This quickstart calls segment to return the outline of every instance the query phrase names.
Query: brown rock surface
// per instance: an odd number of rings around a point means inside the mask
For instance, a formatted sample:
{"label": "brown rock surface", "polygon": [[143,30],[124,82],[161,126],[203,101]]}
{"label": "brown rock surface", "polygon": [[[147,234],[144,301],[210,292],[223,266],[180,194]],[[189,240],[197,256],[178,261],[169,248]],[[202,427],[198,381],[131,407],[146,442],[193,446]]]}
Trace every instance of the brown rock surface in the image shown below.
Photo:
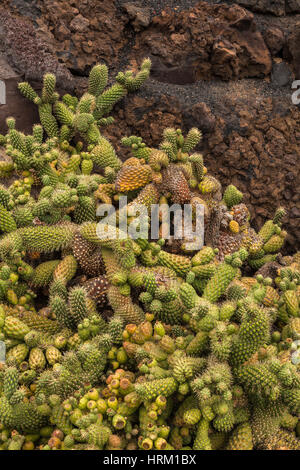
{"label": "brown rock surface", "polygon": [[299,13],[300,11],[300,0],[286,0],[286,12],[289,13]]}
{"label": "brown rock surface", "polygon": [[130,3],[124,3],[123,6],[124,9],[128,14],[135,31],[140,31],[140,30],[149,26],[151,19],[150,9],[149,8],[139,7],[138,5]]}
{"label": "brown rock surface", "polygon": [[256,12],[265,13],[269,13],[278,16],[282,16],[286,14],[295,13],[300,12],[300,0],[239,0],[237,3],[244,7]]}
{"label": "brown rock surface", "polygon": [[[241,132],[233,131],[222,141],[223,147],[208,140],[209,151],[206,158],[210,167],[217,173],[221,173],[221,179],[225,184],[231,179],[232,183],[237,185],[244,193],[244,200],[250,209],[256,228],[260,227],[267,216],[271,214],[275,206],[280,204],[289,209],[289,218],[290,232],[289,243],[292,245],[299,241],[300,212],[299,199],[300,169],[299,159],[300,151],[300,126],[299,113],[293,106],[285,115],[274,114],[274,104],[270,98],[262,101],[259,107],[251,110],[251,116],[248,110],[242,108],[238,113],[241,121],[248,123],[247,135],[243,136]],[[222,130],[222,122],[218,123]]]}
{"label": "brown rock surface", "polygon": [[286,0],[283,0],[240,0],[236,3],[239,3],[241,5],[254,11],[265,13],[271,13],[277,16],[283,16],[285,13]]}
{"label": "brown rock surface", "polygon": [[269,27],[263,34],[264,39],[268,48],[273,56],[275,56],[282,50],[285,43],[285,37],[283,32],[281,29],[274,27]]}
{"label": "brown rock surface", "polygon": [[[249,205],[256,227],[261,226],[265,219],[272,216],[276,207],[281,203],[290,212],[285,225],[289,231],[288,249],[299,249],[300,237],[299,161],[300,157],[300,109],[291,102],[290,80],[300,77],[300,14],[299,0],[243,0],[236,2],[226,0],[222,4],[215,0],[197,2],[197,0],[143,0],[139,2],[127,0],[37,0],[30,2],[23,0],[3,0],[1,9],[0,50],[18,73],[8,84],[8,104],[0,107],[0,133],[5,131],[5,117],[12,114],[17,115],[17,127],[28,132],[37,117],[36,110],[17,93],[17,81],[26,77],[38,88],[44,71],[50,70],[58,74],[59,90],[78,90],[86,87],[88,70],[97,62],[104,62],[110,67],[111,75],[129,64],[134,67],[145,55],[150,55],[153,63],[152,78],[137,94],[130,95],[117,106],[114,112],[117,121],[104,132],[116,146],[121,157],[125,159],[126,151],[119,145],[120,137],[130,134],[140,135],[149,146],[160,143],[162,129],[168,126],[182,127],[185,132],[194,125],[202,129],[204,137],[201,147],[207,166],[224,184],[235,183],[244,193],[245,202]],[[278,73],[285,67],[292,72],[289,81],[278,80]]]}
{"label": "brown rock surface", "polygon": [[0,132],[5,132],[5,122],[7,117],[14,116],[18,127],[20,126],[25,132],[30,132],[32,128],[32,123],[36,121],[38,117],[37,108],[20,94],[17,88],[18,83],[22,77],[12,70],[12,69],[4,57],[0,53],[0,79],[4,84],[4,91],[5,103],[0,103]]}
{"label": "brown rock surface", "polygon": [[67,0],[57,1],[49,0],[38,1],[42,14],[37,21],[40,26],[45,25],[52,35],[52,42],[60,61],[74,73],[79,75],[83,75],[87,74],[91,66],[100,61],[104,61],[108,64],[113,65],[117,62],[120,51],[128,41],[125,26],[129,20],[128,16],[118,13],[116,6],[114,1],[82,0],[81,1]]}
{"label": "brown rock surface", "polygon": [[184,82],[181,77],[188,74],[189,82],[218,76],[226,80],[237,78],[261,76],[269,75],[271,68],[271,60],[270,53],[261,34],[256,28],[253,14],[236,5],[211,5],[205,2],[200,2],[195,7],[177,14],[173,12],[159,16],[154,17],[152,23],[147,30],[137,35],[135,48],[139,56],[146,51],[153,59],[153,76],[159,80],[175,83],[188,83],[187,78]]}
{"label": "brown rock surface", "polygon": [[61,64],[56,56],[55,51],[48,40],[50,36],[45,30],[43,36],[36,31],[32,22],[27,18],[15,16],[3,8],[0,11],[1,22],[0,31],[0,49],[5,55],[11,64],[20,74],[31,80],[40,80],[44,73],[51,71],[56,74],[58,83],[62,84],[66,87],[73,79],[71,74],[65,66]]}
{"label": "brown rock surface", "polygon": [[287,43],[289,52],[291,56],[293,65],[294,65],[295,75],[297,79],[300,79],[300,20],[295,26],[293,30],[289,35]]}

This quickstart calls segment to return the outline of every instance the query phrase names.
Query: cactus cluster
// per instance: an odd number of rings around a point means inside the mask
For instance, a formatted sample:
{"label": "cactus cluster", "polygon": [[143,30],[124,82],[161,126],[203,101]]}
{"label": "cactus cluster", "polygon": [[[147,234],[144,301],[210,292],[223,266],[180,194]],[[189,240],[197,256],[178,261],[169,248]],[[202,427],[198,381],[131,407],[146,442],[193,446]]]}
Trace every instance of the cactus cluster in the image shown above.
{"label": "cactus cluster", "polygon": [[[0,276],[0,340],[7,352],[0,366],[0,449],[121,450],[203,450],[300,449],[300,255],[282,256],[280,252],[287,234],[282,228],[284,209],[279,208],[257,233],[251,226],[249,212],[238,189],[230,184],[223,192],[220,182],[206,170],[202,154],[195,150],[201,139],[201,132],[193,127],[185,137],[180,129],[165,128],[159,148],[150,148],[137,136],[123,137],[122,144],[132,152],[125,161],[119,157],[111,144],[100,132],[100,127],[111,123],[110,112],[114,104],[128,93],[137,89],[149,75],[150,61],[145,59],[138,72],[119,73],[114,84],[107,88],[107,67],[98,64],[91,70],[87,91],[80,99],[67,94],[61,98],[55,90],[55,76],[46,74],[40,97],[28,83],[20,83],[20,92],[38,106],[41,124],[34,126],[32,135],[25,135],[16,130],[14,118],[7,119],[8,132],[0,141],[11,162],[0,162]],[[191,249],[195,236],[163,237],[175,226],[174,215],[168,219],[163,215],[172,204],[191,206],[193,227],[197,221],[197,207],[202,206],[204,218],[204,247]],[[146,236],[132,237],[123,228],[142,229],[138,209],[142,205],[146,212]],[[106,237],[99,237],[98,228],[104,219],[98,210],[109,204],[117,210],[107,218]],[[148,233],[155,203],[160,208],[158,235],[155,239]],[[128,199],[125,207],[118,205],[124,195]],[[13,176],[15,181],[7,186],[4,179]]]}

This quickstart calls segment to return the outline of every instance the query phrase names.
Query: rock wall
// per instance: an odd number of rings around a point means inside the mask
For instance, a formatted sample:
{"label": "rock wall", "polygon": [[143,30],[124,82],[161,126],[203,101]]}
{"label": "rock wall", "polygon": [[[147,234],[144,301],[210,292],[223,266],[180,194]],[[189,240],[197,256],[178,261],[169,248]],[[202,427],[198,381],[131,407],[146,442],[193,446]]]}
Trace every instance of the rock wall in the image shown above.
{"label": "rock wall", "polygon": [[[244,192],[257,228],[281,203],[289,212],[286,224],[290,234],[286,250],[299,249],[300,215],[299,181],[300,177],[300,110],[291,100],[293,80],[300,79],[300,0],[255,0],[198,2],[194,0],[143,0],[138,2],[119,0],[4,0],[0,12],[0,52],[17,74],[10,83],[9,103],[0,107],[0,132],[5,132],[5,117],[17,113],[17,126],[27,132],[36,118],[35,110],[19,96],[16,86],[19,77],[29,79],[37,89],[44,71],[49,70],[56,72],[61,91],[77,91],[85,88],[88,71],[96,62],[103,61],[109,66],[112,75],[129,64],[132,68],[145,56],[150,56],[153,62],[152,77],[139,93],[126,98],[115,110],[116,123],[108,129],[107,133],[117,147],[121,156],[125,156],[124,149],[119,148],[119,139],[126,134],[140,134],[148,144],[153,145],[160,141],[162,129],[167,126],[177,126],[186,130],[193,126],[201,128],[205,136],[201,147],[207,165],[224,184],[234,183]],[[0,62],[0,80],[4,72]]]}

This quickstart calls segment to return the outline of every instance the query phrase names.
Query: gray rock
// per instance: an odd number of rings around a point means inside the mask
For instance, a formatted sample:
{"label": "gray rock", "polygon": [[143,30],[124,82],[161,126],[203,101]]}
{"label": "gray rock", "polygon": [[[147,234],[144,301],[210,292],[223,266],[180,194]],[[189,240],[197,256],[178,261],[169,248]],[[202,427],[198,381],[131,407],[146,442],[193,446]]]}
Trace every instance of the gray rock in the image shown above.
{"label": "gray rock", "polygon": [[283,62],[276,64],[273,65],[271,76],[272,83],[276,86],[282,87],[287,85],[291,83],[293,78],[293,77],[291,69],[287,63]]}
{"label": "gray rock", "polygon": [[39,17],[41,16],[41,11],[40,6],[37,5],[38,1],[36,0],[12,0],[11,3],[13,7],[17,10],[20,15],[29,17],[30,19],[34,20]]}

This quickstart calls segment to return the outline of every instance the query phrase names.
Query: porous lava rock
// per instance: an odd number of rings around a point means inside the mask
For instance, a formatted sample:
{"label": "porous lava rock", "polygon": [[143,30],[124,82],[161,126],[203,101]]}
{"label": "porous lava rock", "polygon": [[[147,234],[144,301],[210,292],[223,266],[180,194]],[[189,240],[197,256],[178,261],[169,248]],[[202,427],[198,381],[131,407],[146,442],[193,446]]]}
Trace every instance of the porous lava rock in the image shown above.
{"label": "porous lava rock", "polygon": [[[121,158],[125,158],[126,150],[119,145],[122,136],[132,134],[140,135],[150,146],[160,143],[162,131],[165,127],[181,127],[185,131],[194,126],[202,129],[204,137],[200,150],[204,153],[207,166],[223,184],[235,184],[242,190],[256,227],[272,216],[276,207],[281,203],[289,212],[284,224],[289,232],[287,248],[299,249],[300,231],[299,171],[300,141],[300,110],[291,100],[291,84],[294,79],[300,79],[300,0],[272,0],[208,1],[186,0],[179,2],[172,0],[143,0],[139,2],[127,0],[33,0],[3,0],[1,4],[0,53],[17,73],[8,84],[9,104],[0,107],[0,132],[6,132],[5,117],[17,114],[17,127],[30,133],[31,123],[38,121],[33,107],[18,94],[17,81],[27,78],[38,90],[43,72],[50,70],[57,74],[59,91],[76,93],[87,87],[87,76],[91,66],[98,62],[105,62],[112,74],[129,66],[135,68],[144,56],[150,56],[153,64],[151,78],[137,94],[128,95],[114,110],[115,123],[104,131],[115,146]],[[281,80],[283,73],[289,71],[288,80]]]}

